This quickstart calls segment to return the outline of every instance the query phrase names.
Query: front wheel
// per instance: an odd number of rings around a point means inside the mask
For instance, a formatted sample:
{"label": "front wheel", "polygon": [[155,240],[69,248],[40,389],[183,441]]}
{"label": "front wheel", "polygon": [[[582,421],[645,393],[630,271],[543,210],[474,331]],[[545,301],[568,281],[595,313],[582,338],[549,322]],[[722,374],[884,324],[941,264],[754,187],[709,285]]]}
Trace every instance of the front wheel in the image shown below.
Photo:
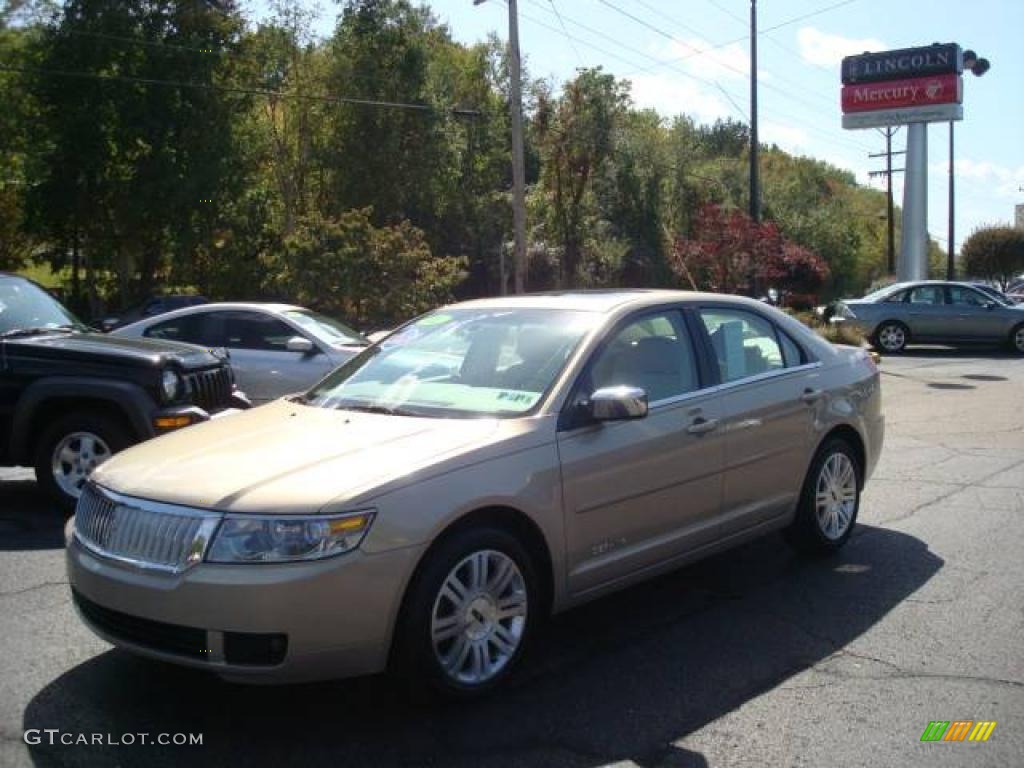
{"label": "front wheel", "polygon": [[848,442],[840,438],[831,438],[821,447],[813,460],[803,487],[795,520],[785,531],[786,538],[798,550],[811,554],[828,554],[839,550],[851,536],[858,515],[861,487],[862,471],[856,454]]}
{"label": "front wheel", "polygon": [[886,322],[879,327],[874,338],[874,345],[886,353],[894,354],[902,352],[905,348],[909,339],[909,334],[907,329],[903,324],[896,322]]}
{"label": "front wheel", "polygon": [[539,617],[540,606],[537,575],[531,555],[515,536],[503,529],[487,527],[461,531],[432,551],[411,585],[397,639],[397,670],[424,680],[442,694],[467,699],[491,690],[507,679],[522,655]]}
{"label": "front wheel", "polygon": [[1020,354],[1024,354],[1024,322],[1014,328],[1010,336],[1010,343],[1014,351]]}
{"label": "front wheel", "polygon": [[116,452],[127,447],[132,441],[128,432],[122,424],[107,414],[84,411],[75,411],[61,417],[45,428],[37,444],[34,469],[38,485],[66,512],[73,510],[89,474]]}

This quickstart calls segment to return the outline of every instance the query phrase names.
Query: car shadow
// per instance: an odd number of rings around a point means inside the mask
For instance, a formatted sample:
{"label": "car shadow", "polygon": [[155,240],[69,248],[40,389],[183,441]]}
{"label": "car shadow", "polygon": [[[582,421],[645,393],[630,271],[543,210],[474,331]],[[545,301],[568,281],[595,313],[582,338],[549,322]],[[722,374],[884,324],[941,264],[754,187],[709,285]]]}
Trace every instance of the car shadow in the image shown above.
{"label": "car shadow", "polygon": [[981,344],[968,344],[960,346],[932,345],[912,345],[897,354],[882,354],[882,360],[903,358],[918,359],[941,358],[945,359],[970,358],[997,359],[1018,359],[1022,356],[1014,352],[1005,345]]}
{"label": "car shadow", "polygon": [[[445,703],[410,694],[407,685],[379,677],[310,685],[255,687],[230,685],[203,672],[146,661],[118,651],[102,653],[52,681],[31,700],[23,715],[24,729],[55,729],[74,734],[202,733],[202,746],[156,747],[35,745],[28,748],[37,765],[160,765],[189,764],[443,766],[556,764],[583,767],[629,759],[641,765],[706,766],[705,757],[674,742],[843,649],[929,580],[944,564],[923,542],[902,532],[861,525],[847,547],[833,559],[807,560],[794,556],[777,536],[771,536],[556,617],[511,687],[473,704]],[[343,616],[345,606],[324,606],[325,620]]]}
{"label": "car shadow", "polygon": [[63,525],[66,518],[36,485],[35,479],[14,479],[0,481],[0,551],[35,550],[64,548]]}

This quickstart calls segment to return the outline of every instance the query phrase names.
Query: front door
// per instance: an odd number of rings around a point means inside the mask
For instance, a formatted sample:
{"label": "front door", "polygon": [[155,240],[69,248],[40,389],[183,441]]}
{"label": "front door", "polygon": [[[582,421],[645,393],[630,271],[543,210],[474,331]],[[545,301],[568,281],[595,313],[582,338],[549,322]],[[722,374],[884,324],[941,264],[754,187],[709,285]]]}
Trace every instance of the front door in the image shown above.
{"label": "front door", "polygon": [[717,361],[722,387],[723,432],[725,436],[725,455],[723,479],[723,501],[720,535],[728,536],[773,519],[789,511],[796,502],[804,479],[803,472],[812,432],[814,408],[825,395],[818,387],[815,369],[799,346],[769,319],[755,312],[726,307],[702,307],[698,313],[709,336]]}
{"label": "front door", "polygon": [[948,289],[948,299],[956,330],[956,336],[961,339],[981,341],[1005,341],[1007,336],[1007,324],[1004,311],[1000,311],[1000,307],[993,306],[994,301],[977,290],[966,286],[950,285]]}
{"label": "front door", "polygon": [[638,420],[586,425],[560,432],[558,442],[562,466],[570,592],[578,594],[636,573],[713,540],[721,498],[721,473],[724,441],[718,426],[721,417],[719,396],[702,388],[692,336],[681,313],[673,308],[634,317],[615,329],[592,360],[574,398],[583,402],[595,389],[617,385],[641,386],[648,394],[649,415]]}

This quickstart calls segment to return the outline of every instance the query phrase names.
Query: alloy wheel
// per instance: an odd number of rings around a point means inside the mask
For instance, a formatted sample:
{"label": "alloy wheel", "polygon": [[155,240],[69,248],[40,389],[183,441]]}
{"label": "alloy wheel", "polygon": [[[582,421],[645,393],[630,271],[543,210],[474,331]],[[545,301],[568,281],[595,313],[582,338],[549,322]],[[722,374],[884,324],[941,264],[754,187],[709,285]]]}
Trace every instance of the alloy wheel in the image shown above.
{"label": "alloy wheel", "polygon": [[847,532],[854,514],[857,500],[857,474],[852,461],[843,453],[838,452],[830,454],[822,465],[816,484],[815,503],[815,512],[820,532],[831,541],[837,541]]}
{"label": "alloy wheel", "polygon": [[892,352],[900,351],[906,345],[906,333],[903,328],[894,324],[883,326],[878,335],[879,344],[887,351]]}
{"label": "alloy wheel", "polygon": [[433,649],[445,675],[458,684],[474,686],[485,684],[501,672],[513,658],[522,643],[527,620],[528,600],[525,580],[519,567],[513,559],[501,552],[489,549],[473,552],[453,567],[443,582],[433,606],[430,630]]}
{"label": "alloy wheel", "polygon": [[1015,330],[1013,340],[1015,348],[1019,353],[1024,353],[1024,324]]}
{"label": "alloy wheel", "polygon": [[55,447],[52,458],[52,469],[55,482],[61,491],[69,497],[77,499],[88,476],[98,465],[110,458],[112,451],[105,441],[94,433],[80,431],[68,434],[59,441]]}

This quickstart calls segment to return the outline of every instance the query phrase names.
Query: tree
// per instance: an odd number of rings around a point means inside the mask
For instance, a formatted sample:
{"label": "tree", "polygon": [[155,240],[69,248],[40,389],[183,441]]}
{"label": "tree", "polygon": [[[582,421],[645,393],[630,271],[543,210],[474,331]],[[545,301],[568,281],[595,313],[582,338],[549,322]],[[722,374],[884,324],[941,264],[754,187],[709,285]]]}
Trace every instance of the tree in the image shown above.
{"label": "tree", "polygon": [[560,98],[541,97],[536,116],[536,127],[543,165],[542,181],[546,202],[550,208],[550,227],[562,247],[559,281],[562,286],[573,286],[577,280],[585,237],[585,222],[593,178],[600,174],[613,150],[615,133],[629,106],[628,84],[598,68],[581,70],[574,80],[566,84]]}
{"label": "tree", "polygon": [[676,239],[670,263],[673,270],[684,285],[691,288],[726,293],[744,293],[750,290],[755,279],[790,292],[810,293],[818,289],[829,273],[827,265],[811,251],[784,238],[773,222],[755,223],[747,214],[737,209],[727,210],[716,204],[707,204],[701,209],[696,218],[693,236],[681,236]]}
{"label": "tree", "polygon": [[1008,226],[991,225],[976,229],[961,247],[961,258],[964,272],[969,276],[978,277],[998,283],[1003,290],[1024,271],[1024,231]]}
{"label": "tree", "polygon": [[315,215],[300,220],[292,234],[285,239],[283,253],[284,271],[280,280],[280,287],[298,303],[343,317],[359,327],[368,328],[387,326],[452,300],[454,290],[464,277],[463,261],[457,258],[432,256],[423,232],[406,221],[383,227],[372,225],[373,211],[359,208],[326,220]]}

